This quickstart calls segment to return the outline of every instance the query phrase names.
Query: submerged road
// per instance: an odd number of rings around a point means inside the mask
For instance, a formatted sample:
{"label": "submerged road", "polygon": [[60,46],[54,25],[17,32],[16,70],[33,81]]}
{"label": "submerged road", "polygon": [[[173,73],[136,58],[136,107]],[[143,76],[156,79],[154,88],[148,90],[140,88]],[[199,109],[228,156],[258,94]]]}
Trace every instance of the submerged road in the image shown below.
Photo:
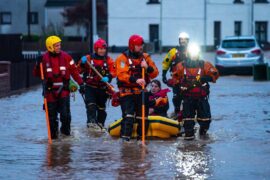
{"label": "submerged road", "polygon": [[[86,114],[82,99],[77,92],[75,101],[71,101],[72,117],[72,136],[67,138],[62,137],[51,145],[47,144],[47,133],[44,113],[42,107],[41,87],[22,94],[0,99],[0,179],[114,179],[172,179],[176,178],[183,179],[269,179],[270,173],[270,82],[254,82],[250,76],[228,76],[220,78],[216,84],[212,84],[210,100],[213,120],[209,133],[209,139],[202,139],[198,137],[193,141],[185,141],[180,137],[167,140],[155,140],[147,141],[147,150],[141,147],[135,140],[128,144],[123,144],[118,139],[114,139],[105,133],[97,133],[89,132],[86,127]],[[108,117],[106,123],[108,125],[121,116],[120,109],[108,106]],[[173,95],[169,93],[170,100]]]}

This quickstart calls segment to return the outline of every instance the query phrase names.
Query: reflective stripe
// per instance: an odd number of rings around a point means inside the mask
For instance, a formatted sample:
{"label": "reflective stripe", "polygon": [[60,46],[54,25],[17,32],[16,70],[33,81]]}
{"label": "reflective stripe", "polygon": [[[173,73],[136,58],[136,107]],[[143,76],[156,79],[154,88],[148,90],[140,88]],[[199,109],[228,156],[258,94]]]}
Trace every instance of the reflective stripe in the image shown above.
{"label": "reflective stripe", "polygon": [[[138,116],[136,116],[136,119],[140,119],[141,121],[142,117]],[[145,117],[145,120],[149,118]]]}
{"label": "reflective stripe", "polygon": [[71,60],[70,63],[70,65],[73,65],[75,63],[74,60]]}
{"label": "reflective stripe", "polygon": [[201,73],[201,67],[198,72],[198,75],[202,74]]}
{"label": "reflective stripe", "polygon": [[197,120],[202,121],[210,121],[210,118],[197,118]]}
{"label": "reflective stripe", "polygon": [[47,68],[47,72],[52,72],[52,68]]}
{"label": "reflective stripe", "polygon": [[129,57],[128,62],[129,60],[129,65],[133,65],[133,63],[131,59]]}
{"label": "reflective stripe", "polygon": [[98,105],[98,109],[101,110],[105,110],[105,107],[99,107]]}
{"label": "reflective stripe", "polygon": [[60,70],[66,70],[66,67],[62,66],[60,66]]}
{"label": "reflective stripe", "polygon": [[130,117],[134,118],[134,115],[128,114],[127,113],[126,117]]}
{"label": "reflective stripe", "polygon": [[194,118],[183,118],[183,121],[187,120],[188,121],[194,121],[196,119]]}
{"label": "reflective stripe", "polygon": [[53,86],[62,86],[63,84],[63,82],[56,82],[58,83],[53,83]]}

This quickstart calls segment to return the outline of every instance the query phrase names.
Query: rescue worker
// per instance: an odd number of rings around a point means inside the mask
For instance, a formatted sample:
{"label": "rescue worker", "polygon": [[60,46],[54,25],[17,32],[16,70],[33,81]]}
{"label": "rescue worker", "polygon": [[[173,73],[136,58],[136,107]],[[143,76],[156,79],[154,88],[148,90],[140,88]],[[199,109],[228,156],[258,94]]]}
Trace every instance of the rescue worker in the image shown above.
{"label": "rescue worker", "polygon": [[[87,118],[87,127],[90,128],[105,130],[104,126],[107,115],[106,110],[106,103],[109,97],[109,92],[111,91],[106,84],[106,82],[110,83],[115,76],[115,71],[114,62],[111,57],[107,56],[107,45],[106,41],[102,39],[98,39],[94,44],[94,53],[90,55],[83,56],[78,63],[78,68],[80,73],[83,74],[85,83],[86,84],[85,91],[85,98]],[[99,77],[95,71],[87,64],[87,62],[91,64],[104,78]]]}
{"label": "rescue worker", "polygon": [[190,140],[194,139],[194,128],[196,117],[200,127],[199,134],[202,136],[206,135],[211,123],[211,117],[210,106],[208,101],[209,91],[209,82],[215,83],[219,76],[217,69],[209,62],[200,59],[200,48],[195,44],[190,44],[188,47],[188,57],[186,61],[182,62],[177,65],[176,70],[173,74],[174,78],[179,80],[181,86],[180,88],[183,95],[183,119],[184,123],[183,125],[185,132],[185,139]]}
{"label": "rescue worker", "polygon": [[149,93],[149,115],[156,116],[160,116],[167,117],[167,112],[169,108],[169,104],[167,94],[167,93],[171,91],[168,89],[161,89],[161,83],[160,81],[155,79],[151,81],[151,89]]}
{"label": "rescue worker", "polygon": [[58,113],[60,113],[61,128],[60,129],[62,134],[69,136],[71,132],[70,124],[71,124],[70,100],[70,96],[69,83],[71,75],[75,81],[80,85],[80,92],[83,92],[84,87],[82,79],[79,74],[74,61],[70,55],[65,52],[61,50],[61,39],[56,36],[51,36],[46,39],[46,45],[47,51],[36,65],[34,71],[34,75],[41,77],[40,67],[39,65],[42,61],[44,75],[46,86],[44,94],[47,99],[48,103],[48,111],[50,123],[50,128],[52,140],[58,138]]}
{"label": "rescue worker", "polygon": [[[120,102],[122,113],[123,119],[121,123],[121,138],[126,141],[129,141],[131,137],[134,120],[138,121],[138,126],[137,130],[138,136],[138,140],[142,135],[142,122],[142,87],[145,86],[146,87],[150,80],[158,76],[158,70],[155,64],[151,58],[147,53],[143,53],[143,49],[144,41],[142,37],[138,35],[133,35],[129,38],[128,49],[119,56],[117,57],[116,62],[117,82],[120,94]],[[148,113],[148,108],[147,104],[148,98],[145,93],[145,116],[147,119]],[[145,79],[142,78],[142,68],[146,69],[145,70]],[[145,130],[147,131],[148,124],[146,120],[146,126]]]}
{"label": "rescue worker", "polygon": [[167,84],[168,86],[172,87],[173,92],[173,96],[172,100],[174,107],[174,112],[171,117],[174,119],[177,119],[177,116],[180,111],[180,109],[182,98],[180,93],[179,84],[175,84],[174,80],[172,79],[167,80],[167,78],[166,76],[168,71],[172,72],[171,73],[171,74],[175,72],[177,64],[186,60],[187,56],[187,48],[189,41],[189,36],[187,33],[183,32],[181,32],[178,37],[179,41],[179,46],[175,48],[172,48],[165,57],[162,63],[162,70],[163,68],[162,75],[162,79],[163,83]]}

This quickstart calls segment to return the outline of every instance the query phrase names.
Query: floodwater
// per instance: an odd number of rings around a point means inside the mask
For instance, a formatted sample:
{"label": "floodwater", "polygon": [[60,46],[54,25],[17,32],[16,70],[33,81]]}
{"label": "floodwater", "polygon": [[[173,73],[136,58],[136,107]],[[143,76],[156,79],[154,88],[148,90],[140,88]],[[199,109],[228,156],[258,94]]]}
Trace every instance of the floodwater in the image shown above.
{"label": "floodwater", "polygon": [[[77,93],[75,100],[71,102],[72,116],[72,137],[61,137],[50,145],[48,144],[45,117],[42,106],[41,88],[34,89],[22,94],[0,99],[0,179],[130,179],[270,179],[270,82],[253,82],[252,77],[236,76],[221,77],[217,83],[211,86],[211,92],[210,101],[213,119],[209,133],[209,138],[205,139],[198,137],[193,141],[185,141],[180,137],[167,140],[157,139],[147,141],[146,147],[142,147],[135,139],[129,143],[123,143],[118,139],[111,138],[107,133],[90,132],[86,127],[86,113],[81,97]],[[107,125],[119,118],[121,114],[120,109],[108,105],[108,112]]]}

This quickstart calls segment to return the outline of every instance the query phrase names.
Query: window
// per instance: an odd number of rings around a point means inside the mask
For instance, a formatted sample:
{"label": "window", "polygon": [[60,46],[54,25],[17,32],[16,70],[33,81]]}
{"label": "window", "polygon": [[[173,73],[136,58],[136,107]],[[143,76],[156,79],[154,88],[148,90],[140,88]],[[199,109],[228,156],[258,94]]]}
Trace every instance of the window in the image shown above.
{"label": "window", "polygon": [[242,32],[241,34],[242,28],[242,22],[240,21],[235,21],[234,24],[234,32],[235,36],[241,36]]}
{"label": "window", "polygon": [[1,12],[0,15],[0,24],[11,24],[12,23],[11,18],[11,12]]}
{"label": "window", "polygon": [[38,12],[30,12],[28,18],[28,22],[31,24],[38,24]]}
{"label": "window", "polygon": [[159,0],[150,0],[146,3],[149,4],[160,4]]}
{"label": "window", "polygon": [[232,3],[239,4],[243,4],[244,3],[243,0],[234,0],[234,2]]}
{"label": "window", "polygon": [[255,3],[268,3],[268,0],[255,0]]}
{"label": "window", "polygon": [[258,21],[256,22],[255,23],[255,29],[256,37],[258,41],[258,42],[262,43],[267,42],[267,24],[269,24],[265,21]]}

